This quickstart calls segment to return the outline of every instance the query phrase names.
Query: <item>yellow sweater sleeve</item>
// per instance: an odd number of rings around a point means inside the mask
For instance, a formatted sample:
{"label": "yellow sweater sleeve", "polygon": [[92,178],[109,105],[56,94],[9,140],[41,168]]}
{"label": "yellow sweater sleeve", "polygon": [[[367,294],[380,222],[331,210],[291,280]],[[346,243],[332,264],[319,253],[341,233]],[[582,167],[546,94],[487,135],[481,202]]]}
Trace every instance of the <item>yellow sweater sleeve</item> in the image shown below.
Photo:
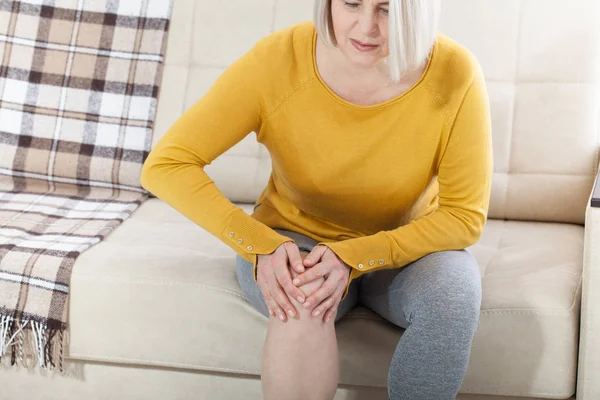
{"label": "yellow sweater sleeve", "polygon": [[182,114],[153,148],[143,166],[141,177],[142,187],[227,244],[241,256],[254,265],[254,277],[256,282],[256,265],[259,254],[270,254],[281,244],[292,240],[253,218],[226,198],[203,169],[220,155],[240,141],[252,131],[258,132],[263,118],[263,103],[257,83],[261,68],[254,53],[256,46],[223,72],[206,94]]}
{"label": "yellow sweater sleeve", "polygon": [[324,242],[318,243],[328,247],[352,268],[348,284],[342,298],[346,297],[351,281],[363,274],[383,269],[402,267],[432,252],[448,250],[463,249],[473,244],[479,239],[487,219],[493,170],[491,132],[491,124],[488,95],[483,74],[478,69],[472,82],[466,91],[461,105],[454,119],[447,145],[439,166],[438,174],[439,192],[439,206],[434,212],[414,220],[408,224],[389,231],[381,231],[375,234],[336,242]]}

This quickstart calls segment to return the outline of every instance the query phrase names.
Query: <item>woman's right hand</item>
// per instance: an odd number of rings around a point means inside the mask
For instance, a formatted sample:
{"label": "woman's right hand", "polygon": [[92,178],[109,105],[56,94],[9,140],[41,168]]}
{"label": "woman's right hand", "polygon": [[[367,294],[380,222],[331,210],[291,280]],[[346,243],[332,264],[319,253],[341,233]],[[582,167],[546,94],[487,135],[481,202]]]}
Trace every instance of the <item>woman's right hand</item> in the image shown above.
{"label": "woman's right hand", "polygon": [[292,283],[292,278],[288,264],[295,271],[299,273],[304,272],[303,262],[297,245],[293,242],[286,242],[278,246],[274,253],[263,255],[258,255],[257,268],[257,283],[262,293],[271,316],[277,315],[281,321],[286,322],[286,313],[293,318],[297,315],[297,311],[290,301],[289,297],[296,299],[302,304],[305,300],[305,293]]}

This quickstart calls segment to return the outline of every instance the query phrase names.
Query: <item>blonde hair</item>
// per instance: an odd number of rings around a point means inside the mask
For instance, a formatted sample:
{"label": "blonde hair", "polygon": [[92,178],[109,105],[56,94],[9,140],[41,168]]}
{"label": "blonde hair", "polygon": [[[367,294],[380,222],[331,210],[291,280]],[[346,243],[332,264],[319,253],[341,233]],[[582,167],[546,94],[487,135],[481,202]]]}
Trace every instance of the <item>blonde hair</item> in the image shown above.
{"label": "blonde hair", "polygon": [[[435,42],[439,22],[440,6],[440,0],[389,0],[388,30],[389,34],[389,56],[382,61],[388,66],[390,80],[398,83],[404,75],[421,67],[428,59],[431,49]],[[332,22],[331,7],[331,0],[316,0],[314,8],[314,21],[317,32],[327,45],[334,47],[337,45]]]}

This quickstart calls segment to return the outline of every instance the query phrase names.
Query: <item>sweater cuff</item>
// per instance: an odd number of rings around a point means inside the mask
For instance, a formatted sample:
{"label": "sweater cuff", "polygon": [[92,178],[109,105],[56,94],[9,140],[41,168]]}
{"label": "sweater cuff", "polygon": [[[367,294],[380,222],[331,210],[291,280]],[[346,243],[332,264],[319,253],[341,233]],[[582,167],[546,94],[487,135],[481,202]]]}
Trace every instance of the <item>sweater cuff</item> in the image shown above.
{"label": "sweater cuff", "polygon": [[253,264],[254,276],[255,283],[257,280],[257,269],[258,255],[270,254],[276,250],[281,244],[289,241],[293,242],[293,239],[280,234],[271,228],[247,214],[243,210],[239,209],[231,215],[224,229],[221,233],[221,240],[231,247],[242,257]]}
{"label": "sweater cuff", "polygon": [[393,265],[390,248],[385,232],[378,232],[377,234],[335,242],[321,242],[316,245],[325,245],[330,249],[346,264],[351,268],[350,279],[343,295],[342,300],[346,297],[352,280],[357,278],[363,274],[374,271],[389,268]]}

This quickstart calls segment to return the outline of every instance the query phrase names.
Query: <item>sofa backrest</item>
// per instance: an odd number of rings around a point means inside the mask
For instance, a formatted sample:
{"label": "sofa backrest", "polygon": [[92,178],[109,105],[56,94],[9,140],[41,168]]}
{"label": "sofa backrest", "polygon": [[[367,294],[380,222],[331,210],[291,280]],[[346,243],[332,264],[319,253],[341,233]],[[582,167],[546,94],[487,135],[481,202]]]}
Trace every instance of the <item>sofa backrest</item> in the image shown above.
{"label": "sofa backrest", "polygon": [[[583,223],[585,210],[597,168],[600,143],[600,0],[444,0],[440,30],[468,48],[478,57],[486,76],[492,109],[494,159],[494,176],[489,218]],[[254,45],[260,38],[295,23],[312,19],[313,0],[252,0],[200,2],[193,0],[175,0],[154,136],[154,144],[181,114],[202,96],[224,69]],[[223,193],[232,201],[253,203],[266,185],[271,169],[269,153],[252,133],[209,165],[205,170]]]}

